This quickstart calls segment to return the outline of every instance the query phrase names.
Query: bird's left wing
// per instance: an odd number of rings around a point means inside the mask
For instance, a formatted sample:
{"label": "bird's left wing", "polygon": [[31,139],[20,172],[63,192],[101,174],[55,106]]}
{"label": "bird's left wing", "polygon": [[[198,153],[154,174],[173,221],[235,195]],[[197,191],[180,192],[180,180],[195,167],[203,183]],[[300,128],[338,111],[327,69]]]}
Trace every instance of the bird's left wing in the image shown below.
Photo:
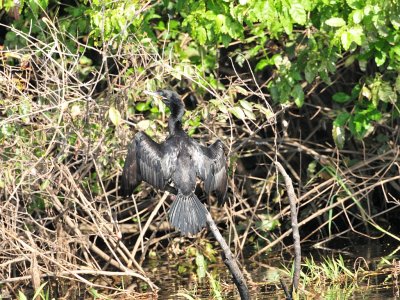
{"label": "bird's left wing", "polygon": [[134,139],[130,145],[129,143],[127,156],[126,156],[122,174],[122,178],[121,191],[122,196],[130,196],[134,190],[141,181],[141,176],[137,164],[137,151],[136,142]]}
{"label": "bird's left wing", "polygon": [[204,181],[206,194],[208,194],[213,191],[215,191],[218,199],[218,203],[221,205],[224,203],[226,195],[227,189],[227,173],[226,158],[223,150],[223,146],[222,141],[218,140],[207,148],[196,143],[192,154],[196,169],[197,175],[200,178]]}

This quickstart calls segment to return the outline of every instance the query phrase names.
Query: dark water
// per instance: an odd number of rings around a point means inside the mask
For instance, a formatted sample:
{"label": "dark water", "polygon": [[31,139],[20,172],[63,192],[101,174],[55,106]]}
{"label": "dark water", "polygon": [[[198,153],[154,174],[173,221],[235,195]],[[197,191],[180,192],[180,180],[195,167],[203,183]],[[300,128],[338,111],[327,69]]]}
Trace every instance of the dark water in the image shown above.
{"label": "dark water", "polygon": [[[400,299],[396,294],[398,290],[393,266],[388,265],[382,262],[382,258],[386,256],[387,262],[400,259],[395,250],[396,243],[385,241],[370,241],[363,243],[344,243],[340,245],[341,249],[328,248],[320,249],[311,248],[303,251],[302,261],[307,257],[313,257],[316,264],[323,261],[325,257],[336,258],[340,255],[344,258],[347,268],[353,271],[361,265],[366,272],[362,272],[356,284],[347,283],[347,287],[334,285],[321,287],[308,284],[300,299]],[[181,294],[191,295],[194,299],[218,299],[213,294],[209,278],[205,277],[200,280],[196,274],[197,267],[194,258],[188,258],[182,261],[172,260],[160,260],[150,261],[146,267],[147,274],[160,288],[159,299],[189,299]],[[252,299],[286,299],[279,282],[279,278],[283,279],[288,286],[291,282],[283,266],[290,266],[292,258],[281,255],[274,255],[269,254],[254,261],[247,260],[240,262],[245,266],[244,271],[250,291]],[[220,284],[222,299],[240,299],[235,287],[232,282],[231,276],[223,263],[208,265],[207,270]],[[400,273],[400,264],[396,271]],[[393,256],[387,256],[393,251]]]}

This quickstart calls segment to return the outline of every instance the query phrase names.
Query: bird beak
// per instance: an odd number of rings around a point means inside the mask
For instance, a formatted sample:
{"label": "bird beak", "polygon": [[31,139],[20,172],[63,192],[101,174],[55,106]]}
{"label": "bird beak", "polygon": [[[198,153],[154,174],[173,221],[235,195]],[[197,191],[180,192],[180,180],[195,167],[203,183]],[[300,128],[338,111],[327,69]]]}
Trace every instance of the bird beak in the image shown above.
{"label": "bird beak", "polygon": [[158,108],[160,112],[165,113],[165,106],[167,106],[168,99],[157,92],[147,91],[149,90],[144,90],[143,93],[152,97],[153,97],[153,106],[154,104],[159,107]]}
{"label": "bird beak", "polygon": [[154,92],[146,90],[143,91],[143,92],[148,95],[154,97],[156,100],[156,102],[160,100],[167,106],[169,105],[170,100],[166,97],[162,95],[158,92]]}
{"label": "bird beak", "polygon": [[157,93],[152,91],[146,90],[144,90],[143,93],[150,96],[155,97],[159,99],[162,99],[163,97]]}

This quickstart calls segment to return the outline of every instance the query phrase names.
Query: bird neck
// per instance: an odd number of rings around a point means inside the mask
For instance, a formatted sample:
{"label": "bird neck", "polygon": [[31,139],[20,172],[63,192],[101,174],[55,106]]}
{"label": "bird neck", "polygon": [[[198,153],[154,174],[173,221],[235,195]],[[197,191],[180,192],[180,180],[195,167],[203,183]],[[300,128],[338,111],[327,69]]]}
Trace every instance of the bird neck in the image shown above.
{"label": "bird neck", "polygon": [[168,123],[169,127],[169,131],[171,135],[175,134],[177,131],[182,130],[182,119],[184,112],[184,107],[183,103],[179,100],[171,102],[170,106],[171,114]]}
{"label": "bird neck", "polygon": [[182,131],[182,126],[181,119],[170,118],[168,122],[168,126],[170,135],[173,135],[180,131]]}

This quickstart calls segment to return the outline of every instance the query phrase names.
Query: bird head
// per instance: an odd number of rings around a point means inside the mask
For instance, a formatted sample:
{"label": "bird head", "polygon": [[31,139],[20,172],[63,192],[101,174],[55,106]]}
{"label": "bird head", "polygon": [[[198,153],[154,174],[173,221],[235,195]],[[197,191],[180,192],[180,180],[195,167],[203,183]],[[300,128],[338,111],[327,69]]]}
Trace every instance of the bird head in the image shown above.
{"label": "bird head", "polygon": [[169,107],[171,113],[168,121],[169,125],[169,130],[170,134],[174,134],[177,130],[182,130],[182,119],[185,110],[185,106],[179,95],[175,91],[167,90],[163,90],[158,90],[155,92],[145,91],[145,93],[151,96],[155,96],[156,98],[160,98],[167,107]]}
{"label": "bird head", "polygon": [[144,93],[161,99],[165,105],[171,109],[175,106],[180,106],[184,107],[184,105],[180,97],[176,92],[169,90],[164,89],[160,89],[155,92],[149,91],[144,91]]}

